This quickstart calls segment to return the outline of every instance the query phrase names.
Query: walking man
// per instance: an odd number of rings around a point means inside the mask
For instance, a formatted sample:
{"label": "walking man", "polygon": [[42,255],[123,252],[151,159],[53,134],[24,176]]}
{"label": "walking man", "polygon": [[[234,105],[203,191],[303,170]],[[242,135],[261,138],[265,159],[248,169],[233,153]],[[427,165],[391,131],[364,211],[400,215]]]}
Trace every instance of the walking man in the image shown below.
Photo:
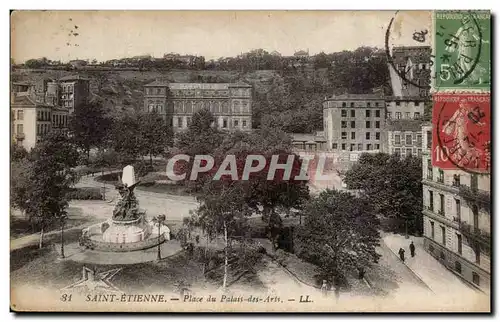
{"label": "walking man", "polygon": [[323,283],[321,287],[321,291],[323,296],[326,297],[328,293],[327,294],[328,290],[327,281],[325,280],[323,280]]}
{"label": "walking man", "polygon": [[399,253],[400,258],[403,263],[405,260],[404,254],[405,252],[403,248],[400,248]]}
{"label": "walking man", "polygon": [[411,243],[409,247],[410,248],[411,256],[412,257],[416,256],[415,255],[415,247],[413,241],[411,241]]}

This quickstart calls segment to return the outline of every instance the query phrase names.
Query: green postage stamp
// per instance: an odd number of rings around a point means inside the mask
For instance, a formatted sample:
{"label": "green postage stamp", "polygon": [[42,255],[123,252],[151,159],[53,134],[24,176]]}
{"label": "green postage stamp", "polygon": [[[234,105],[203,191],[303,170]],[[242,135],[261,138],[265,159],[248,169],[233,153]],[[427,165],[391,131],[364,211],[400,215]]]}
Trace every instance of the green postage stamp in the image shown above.
{"label": "green postage stamp", "polygon": [[435,70],[433,78],[433,90],[457,89],[472,89],[489,90],[491,81],[490,58],[490,50],[491,16],[489,11],[434,11],[434,42]]}

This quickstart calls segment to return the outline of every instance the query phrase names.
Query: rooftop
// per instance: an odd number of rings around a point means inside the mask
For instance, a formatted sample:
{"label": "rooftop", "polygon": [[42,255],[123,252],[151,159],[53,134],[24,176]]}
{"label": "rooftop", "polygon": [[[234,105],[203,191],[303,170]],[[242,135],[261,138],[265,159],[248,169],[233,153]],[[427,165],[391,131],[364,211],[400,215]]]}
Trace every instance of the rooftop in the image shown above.
{"label": "rooftop", "polygon": [[306,142],[310,143],[319,142],[326,142],[326,140],[324,137],[315,135],[316,134],[300,133],[291,133],[292,141],[299,142]]}
{"label": "rooftop", "polygon": [[59,81],[67,81],[80,80],[84,80],[88,81],[89,79],[81,75],[77,74],[78,75],[70,75],[60,78]]}
{"label": "rooftop", "polygon": [[227,89],[230,87],[251,87],[251,85],[244,83],[173,83],[166,81],[157,80],[153,82],[145,85],[145,86],[149,86],[168,87],[172,90],[189,89],[203,89],[205,90],[212,89],[216,90]]}
{"label": "rooftop", "polygon": [[384,96],[383,95],[371,94],[343,94],[341,95],[337,95],[326,98],[327,102],[329,100],[384,100]]}
{"label": "rooftop", "polygon": [[423,124],[423,120],[407,119],[399,119],[397,120],[387,120],[386,127],[387,131],[405,131],[420,132]]}

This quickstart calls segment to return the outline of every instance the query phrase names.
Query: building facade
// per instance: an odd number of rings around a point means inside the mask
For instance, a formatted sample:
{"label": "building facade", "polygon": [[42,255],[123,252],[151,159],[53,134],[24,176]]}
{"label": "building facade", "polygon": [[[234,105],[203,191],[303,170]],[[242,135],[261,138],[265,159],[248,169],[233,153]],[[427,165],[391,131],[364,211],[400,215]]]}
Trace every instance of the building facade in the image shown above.
{"label": "building facade", "polygon": [[70,115],[79,107],[88,102],[89,98],[89,80],[78,76],[68,76],[56,81],[49,79],[42,79],[32,83],[13,83],[11,90],[11,130],[12,142],[22,146],[27,150],[31,149],[41,140],[43,136],[55,130],[67,130]]}
{"label": "building facade", "polygon": [[432,136],[432,125],[427,124],[422,127],[423,147],[423,211],[424,245],[426,251],[469,284],[485,292],[490,294],[491,272],[491,264],[490,260],[491,252],[491,241],[490,176],[471,173],[460,170],[445,170],[432,166]]}
{"label": "building facade", "polygon": [[424,115],[425,104],[430,101],[430,97],[428,98],[416,97],[386,97],[386,105],[387,109],[386,114],[386,118],[389,119],[399,120],[404,119],[421,119]]}
{"label": "building facade", "polygon": [[384,145],[384,153],[397,154],[403,157],[412,155],[421,157],[422,153],[422,122],[417,119],[396,119],[398,120],[386,119],[386,129],[387,144]]}
{"label": "building facade", "polygon": [[144,108],[148,111],[155,111],[162,115],[166,120],[172,124],[174,131],[182,130],[187,128],[191,121],[192,115],[202,109],[206,109],[211,111],[215,118],[219,128],[227,130],[236,130],[249,131],[252,127],[252,86],[247,84],[231,83],[171,83],[159,81],[145,85],[144,94]]}
{"label": "building facade", "polygon": [[377,95],[355,94],[346,94],[327,98],[323,104],[323,114],[324,130],[327,143],[327,149],[335,151],[371,151],[375,150],[382,151],[385,133],[384,131],[386,110],[384,97]]}
{"label": "building facade", "polygon": [[430,46],[401,46],[392,48],[392,61],[393,65],[388,64],[390,78],[393,95],[399,97],[417,97],[428,98],[431,72],[431,50]]}

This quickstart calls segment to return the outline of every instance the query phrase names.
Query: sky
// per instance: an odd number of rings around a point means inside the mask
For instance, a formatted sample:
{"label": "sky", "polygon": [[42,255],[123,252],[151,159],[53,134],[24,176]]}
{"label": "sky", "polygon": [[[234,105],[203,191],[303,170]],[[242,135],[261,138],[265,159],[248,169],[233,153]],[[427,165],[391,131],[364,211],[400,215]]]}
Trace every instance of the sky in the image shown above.
{"label": "sky", "polygon": [[98,61],[149,54],[155,57],[161,57],[166,53],[173,52],[183,54],[203,55],[207,59],[235,56],[253,49],[262,48],[270,52],[276,50],[284,55],[290,55],[299,50],[308,50],[311,55],[321,52],[327,53],[354,49],[362,45],[384,48],[385,34],[391,18],[395,17],[391,34],[390,45],[430,45],[428,33],[425,44],[414,41],[412,33],[431,29],[431,15],[429,11],[405,11],[396,13],[395,11],[16,11],[11,14],[11,57],[17,62],[22,62],[28,59],[46,57],[53,60],[68,61],[74,59],[97,59]]}

